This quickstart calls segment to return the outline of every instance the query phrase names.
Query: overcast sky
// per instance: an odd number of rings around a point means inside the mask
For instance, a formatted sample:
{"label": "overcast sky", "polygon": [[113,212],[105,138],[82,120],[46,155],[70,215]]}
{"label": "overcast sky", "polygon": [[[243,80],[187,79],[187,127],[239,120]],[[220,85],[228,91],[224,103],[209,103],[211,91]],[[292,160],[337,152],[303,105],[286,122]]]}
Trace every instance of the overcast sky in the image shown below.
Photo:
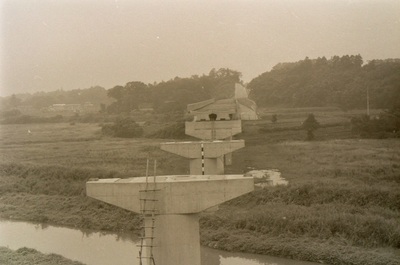
{"label": "overcast sky", "polygon": [[243,80],[247,82],[281,62],[297,61],[306,57],[311,58],[361,54],[365,61],[373,59],[400,58],[400,0],[356,0],[262,0],[256,1],[232,0],[228,1],[208,0],[199,1],[107,0],[0,0],[1,5],[0,96],[29,92],[78,89],[99,85],[108,89],[116,85],[123,85],[131,81],[141,81],[147,83],[166,81],[177,76],[182,77],[206,74],[213,68],[227,67],[243,72]]}

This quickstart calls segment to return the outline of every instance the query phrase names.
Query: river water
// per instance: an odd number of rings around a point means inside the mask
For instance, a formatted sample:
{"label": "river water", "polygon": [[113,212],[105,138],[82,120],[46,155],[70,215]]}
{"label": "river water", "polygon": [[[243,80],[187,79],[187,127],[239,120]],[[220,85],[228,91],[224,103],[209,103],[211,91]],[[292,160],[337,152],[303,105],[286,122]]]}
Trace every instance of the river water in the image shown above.
{"label": "river water", "polygon": [[[70,259],[79,261],[88,265],[108,265],[112,264],[127,265],[138,265],[138,241],[136,237],[128,234],[123,234],[105,233],[93,231],[87,231],[62,227],[58,227],[41,224],[34,224],[30,223],[5,220],[0,220],[0,246],[4,246],[14,250],[23,247],[32,248],[44,253],[55,253]],[[238,253],[234,253],[202,247],[201,251],[202,261],[202,265],[310,265],[319,263],[305,262],[292,260],[261,255]]]}

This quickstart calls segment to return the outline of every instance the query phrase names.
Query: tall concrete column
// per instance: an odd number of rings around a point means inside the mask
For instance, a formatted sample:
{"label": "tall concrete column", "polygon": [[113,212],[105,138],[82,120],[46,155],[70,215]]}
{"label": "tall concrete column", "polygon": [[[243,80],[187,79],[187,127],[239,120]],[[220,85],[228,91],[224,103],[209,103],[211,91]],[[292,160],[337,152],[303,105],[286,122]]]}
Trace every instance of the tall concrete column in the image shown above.
{"label": "tall concrete column", "polygon": [[[183,215],[177,214],[172,215],[160,215],[156,216],[156,225],[154,233],[154,248],[153,255],[156,264],[195,265],[201,265],[200,250],[199,221],[199,214],[187,214]],[[146,227],[151,227],[152,221],[149,217],[146,220]],[[150,239],[147,239],[146,245],[150,245]],[[147,259],[145,260],[150,265],[154,265]],[[148,247],[144,251],[149,252]],[[151,234],[148,230],[146,234]]]}

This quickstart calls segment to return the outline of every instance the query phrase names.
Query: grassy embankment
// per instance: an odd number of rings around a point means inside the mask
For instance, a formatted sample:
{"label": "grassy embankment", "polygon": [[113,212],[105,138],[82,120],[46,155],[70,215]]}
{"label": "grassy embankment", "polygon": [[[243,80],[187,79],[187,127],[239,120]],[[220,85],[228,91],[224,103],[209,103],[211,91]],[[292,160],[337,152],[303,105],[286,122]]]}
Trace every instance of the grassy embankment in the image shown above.
{"label": "grassy embankment", "polygon": [[0,264],[15,265],[27,265],[25,264],[34,265],[55,265],[53,264],[62,265],[83,265],[82,263],[75,261],[70,260],[63,257],[59,255],[53,254],[44,254],[37,251],[33,249],[25,248],[21,248],[15,251],[9,249],[4,247],[0,247]]}
{"label": "grassy embankment", "polygon": [[[280,111],[277,125],[267,121],[246,122],[244,132],[238,137],[246,139],[246,148],[234,153],[234,165],[227,168],[227,172],[242,172],[251,167],[260,169],[277,168],[290,183],[288,187],[276,187],[260,190],[226,203],[214,214],[204,214],[201,219],[201,240],[204,245],[227,250],[259,253],[334,264],[400,264],[400,141],[395,139],[381,140],[365,140],[351,139],[350,128],[344,124],[349,114],[323,109],[315,113],[317,118],[325,127],[316,132],[317,141],[304,143],[305,132],[296,129],[306,116],[297,111]],[[137,231],[139,219],[135,214],[86,198],[84,192],[84,182],[91,177],[121,177],[144,175],[145,163],[147,155],[158,158],[158,174],[187,173],[188,167],[185,160],[158,150],[158,140],[127,140],[103,138],[98,134],[99,128],[91,124],[82,125],[55,124],[30,126],[31,134],[27,134],[27,125],[13,125],[1,126],[0,217],[106,230],[124,230]]]}

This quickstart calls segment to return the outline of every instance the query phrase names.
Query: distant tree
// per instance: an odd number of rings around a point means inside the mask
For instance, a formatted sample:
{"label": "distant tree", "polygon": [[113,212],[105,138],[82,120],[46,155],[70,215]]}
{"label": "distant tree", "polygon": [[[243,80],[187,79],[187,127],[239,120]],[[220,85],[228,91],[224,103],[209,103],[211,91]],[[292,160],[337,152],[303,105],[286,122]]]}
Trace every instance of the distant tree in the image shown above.
{"label": "distant tree", "polygon": [[113,98],[117,100],[117,101],[111,104],[106,110],[110,113],[128,113],[133,110],[138,109],[141,103],[145,103],[151,101],[151,92],[148,86],[142,82],[138,81],[132,81],[134,82],[129,82],[124,86],[116,86],[108,90],[108,96]]}
{"label": "distant tree", "polygon": [[314,135],[314,131],[320,127],[320,125],[318,121],[315,118],[314,114],[309,114],[307,118],[303,123],[301,127],[307,131],[307,140],[312,140],[315,138]]}
{"label": "distant tree", "polygon": [[278,119],[277,116],[277,114],[273,114],[271,118],[271,122],[274,123],[276,123]]}
{"label": "distant tree", "polygon": [[102,113],[106,113],[106,104],[102,103],[100,105],[100,112]]}
{"label": "distant tree", "polygon": [[107,94],[108,96],[113,98],[117,100],[121,100],[121,99],[124,95],[124,87],[119,85],[118,86],[114,86],[114,87],[108,90]]}
{"label": "distant tree", "polygon": [[239,71],[234,70],[227,68],[220,68],[219,70],[215,70],[214,68],[210,71],[209,76],[210,78],[221,79],[229,79],[233,81],[234,82],[240,82],[240,79],[242,75]]}
{"label": "distant tree", "polygon": [[14,94],[10,97],[9,103],[12,108],[14,108],[18,107],[21,103],[21,99],[19,98]]}

